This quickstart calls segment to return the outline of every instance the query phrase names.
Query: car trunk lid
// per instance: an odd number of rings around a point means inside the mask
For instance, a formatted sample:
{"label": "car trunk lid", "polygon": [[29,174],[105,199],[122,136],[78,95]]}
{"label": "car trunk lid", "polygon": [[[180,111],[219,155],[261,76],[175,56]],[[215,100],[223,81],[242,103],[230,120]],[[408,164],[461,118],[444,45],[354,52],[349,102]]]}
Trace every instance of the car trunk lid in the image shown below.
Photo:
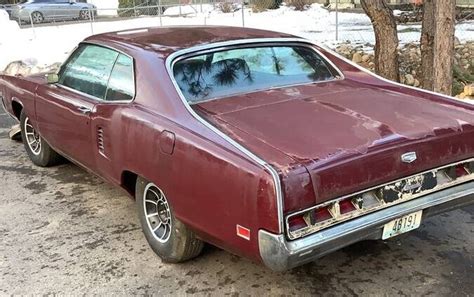
{"label": "car trunk lid", "polygon": [[[445,100],[432,100],[345,81],[334,82],[276,89],[205,102],[192,106],[203,116],[243,145],[280,170],[282,175],[297,164],[303,165],[309,173],[314,191],[313,204],[321,203],[330,199],[422,171],[470,157],[474,151],[474,112]],[[285,210],[293,210],[308,206],[294,201],[285,201]],[[418,160],[409,163],[402,162],[401,155],[415,151]],[[286,155],[290,161],[282,165],[280,154]]]}

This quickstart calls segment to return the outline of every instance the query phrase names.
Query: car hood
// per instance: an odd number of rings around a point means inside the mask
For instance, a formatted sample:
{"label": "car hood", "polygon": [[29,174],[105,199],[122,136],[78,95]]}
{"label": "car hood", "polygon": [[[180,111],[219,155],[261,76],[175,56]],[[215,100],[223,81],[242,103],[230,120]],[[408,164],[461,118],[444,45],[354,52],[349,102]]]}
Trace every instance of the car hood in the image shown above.
{"label": "car hood", "polygon": [[[205,102],[194,106],[199,113],[232,137],[280,170],[282,174],[299,164],[303,165],[310,175],[314,193],[313,201],[319,202],[384,182],[471,156],[474,151],[474,141],[465,138],[474,132],[474,111],[453,103],[449,99],[425,98],[344,81],[272,90]],[[410,151],[416,152],[419,158],[411,164],[401,162],[401,155]],[[299,203],[292,203],[289,208],[300,208]]]}

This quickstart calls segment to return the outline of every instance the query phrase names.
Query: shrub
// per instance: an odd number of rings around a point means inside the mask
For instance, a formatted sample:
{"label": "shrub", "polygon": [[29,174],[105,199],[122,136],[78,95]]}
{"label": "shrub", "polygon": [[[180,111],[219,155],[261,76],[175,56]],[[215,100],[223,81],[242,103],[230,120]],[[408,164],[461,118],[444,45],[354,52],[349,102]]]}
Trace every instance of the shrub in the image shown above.
{"label": "shrub", "polygon": [[230,13],[234,11],[234,7],[232,3],[228,2],[222,2],[224,3],[219,3],[218,8],[224,13]]}
{"label": "shrub", "polygon": [[311,4],[315,2],[316,1],[310,0],[288,0],[287,3],[287,5],[295,8],[295,10],[302,11],[306,10]]}
{"label": "shrub", "polygon": [[253,12],[261,12],[270,9],[278,9],[282,2],[282,0],[254,0],[250,2]]}
{"label": "shrub", "polygon": [[124,17],[126,17],[134,15],[134,11],[132,8],[141,3],[141,1],[127,0],[119,0],[119,6],[118,15]]}

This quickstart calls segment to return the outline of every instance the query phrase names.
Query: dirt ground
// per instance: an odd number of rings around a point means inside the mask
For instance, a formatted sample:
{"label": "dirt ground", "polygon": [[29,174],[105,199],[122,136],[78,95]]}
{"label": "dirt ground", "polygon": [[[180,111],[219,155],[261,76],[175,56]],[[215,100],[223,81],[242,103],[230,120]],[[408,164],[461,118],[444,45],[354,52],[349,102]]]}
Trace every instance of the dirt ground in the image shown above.
{"label": "dirt ground", "polygon": [[474,206],[450,212],[424,221],[420,229],[384,242],[378,241],[358,243],[305,266],[283,273],[274,273],[259,265],[208,245],[201,257],[184,264],[176,265],[164,264],[148,247],[140,228],[134,202],[123,192],[71,164],[45,169],[36,167],[28,160],[21,144],[7,139],[8,128],[12,123],[0,107],[0,294],[153,294],[248,295],[260,296],[267,295],[411,295],[469,296],[474,294]]}

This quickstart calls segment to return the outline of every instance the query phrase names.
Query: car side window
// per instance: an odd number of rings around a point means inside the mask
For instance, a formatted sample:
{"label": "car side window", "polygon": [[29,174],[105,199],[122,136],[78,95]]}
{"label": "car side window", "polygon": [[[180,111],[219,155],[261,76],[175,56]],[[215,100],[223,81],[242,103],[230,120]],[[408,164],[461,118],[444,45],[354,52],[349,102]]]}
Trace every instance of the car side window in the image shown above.
{"label": "car side window", "polygon": [[124,101],[133,100],[135,93],[135,83],[134,78],[133,59],[125,55],[120,54],[117,59],[114,66],[110,77],[107,91],[106,96],[106,101]]}
{"label": "car side window", "polygon": [[59,84],[92,96],[99,99],[104,99],[107,91],[107,85],[114,65],[120,53],[107,48],[94,45],[81,45],[76,51],[66,64],[61,70]]}

